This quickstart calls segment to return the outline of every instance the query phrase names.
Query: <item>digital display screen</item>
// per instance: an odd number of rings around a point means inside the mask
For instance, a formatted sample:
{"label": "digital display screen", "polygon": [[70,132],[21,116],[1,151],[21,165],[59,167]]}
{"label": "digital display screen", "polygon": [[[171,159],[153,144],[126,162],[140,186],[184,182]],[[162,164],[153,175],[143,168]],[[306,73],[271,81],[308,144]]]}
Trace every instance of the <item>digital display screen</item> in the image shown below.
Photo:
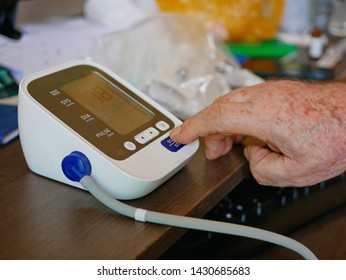
{"label": "digital display screen", "polygon": [[95,116],[107,124],[112,129],[120,134],[124,135],[139,127],[154,118],[154,114],[124,92],[95,72],[91,72],[85,76],[59,86],[60,90],[90,111]]}

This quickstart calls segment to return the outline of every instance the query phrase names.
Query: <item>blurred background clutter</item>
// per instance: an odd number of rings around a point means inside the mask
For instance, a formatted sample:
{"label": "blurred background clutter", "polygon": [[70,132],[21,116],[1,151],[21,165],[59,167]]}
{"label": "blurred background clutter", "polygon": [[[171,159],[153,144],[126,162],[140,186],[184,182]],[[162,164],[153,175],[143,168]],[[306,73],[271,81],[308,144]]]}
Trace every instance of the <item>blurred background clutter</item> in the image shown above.
{"label": "blurred background clutter", "polygon": [[341,70],[340,63],[346,50],[346,0],[212,0],[208,1],[186,0],[167,1],[159,0],[0,0],[0,66],[13,83],[0,83],[0,104],[17,105],[17,97],[15,88],[23,77],[39,70],[74,59],[91,59],[104,65],[118,74],[180,118],[185,119],[207,106],[216,98],[236,88],[258,84],[268,79],[286,77],[284,78],[324,80],[333,79]]}
{"label": "blurred background clutter", "polygon": [[[212,0],[208,1],[186,0],[169,1],[159,0],[60,0],[2,0],[0,4],[0,23],[7,26],[10,17],[12,35],[6,34],[0,35],[0,61],[2,66],[10,70],[12,76],[18,81],[24,76],[50,66],[74,59],[92,59],[108,67],[160,103],[182,119],[187,118],[209,104],[217,97],[235,88],[257,84],[274,77],[290,77],[304,79],[326,80],[334,77],[338,71],[337,66],[344,54],[346,47],[345,0]],[[7,10],[11,4],[11,12]]]}

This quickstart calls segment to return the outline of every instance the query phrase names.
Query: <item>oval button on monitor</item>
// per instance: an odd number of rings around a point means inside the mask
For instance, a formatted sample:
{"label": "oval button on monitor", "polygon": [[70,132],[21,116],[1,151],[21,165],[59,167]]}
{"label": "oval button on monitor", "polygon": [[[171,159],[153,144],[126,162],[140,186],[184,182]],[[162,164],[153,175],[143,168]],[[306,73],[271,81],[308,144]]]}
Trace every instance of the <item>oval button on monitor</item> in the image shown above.
{"label": "oval button on monitor", "polygon": [[168,124],[164,121],[160,121],[156,123],[155,126],[162,131],[165,131],[166,130],[170,127],[169,124]]}
{"label": "oval button on monitor", "polygon": [[136,149],[136,146],[133,142],[127,141],[124,143],[124,147],[128,150],[132,151]]}

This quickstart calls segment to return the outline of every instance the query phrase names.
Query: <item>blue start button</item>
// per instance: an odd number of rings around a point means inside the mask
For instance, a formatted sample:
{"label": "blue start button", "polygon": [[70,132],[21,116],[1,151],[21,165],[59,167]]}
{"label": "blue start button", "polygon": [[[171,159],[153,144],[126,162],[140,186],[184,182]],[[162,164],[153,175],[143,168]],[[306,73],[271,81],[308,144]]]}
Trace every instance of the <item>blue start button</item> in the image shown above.
{"label": "blue start button", "polygon": [[180,144],[175,142],[169,137],[165,138],[165,139],[161,141],[161,144],[170,151],[172,152],[176,152],[182,148],[182,147],[186,145],[184,144]]}

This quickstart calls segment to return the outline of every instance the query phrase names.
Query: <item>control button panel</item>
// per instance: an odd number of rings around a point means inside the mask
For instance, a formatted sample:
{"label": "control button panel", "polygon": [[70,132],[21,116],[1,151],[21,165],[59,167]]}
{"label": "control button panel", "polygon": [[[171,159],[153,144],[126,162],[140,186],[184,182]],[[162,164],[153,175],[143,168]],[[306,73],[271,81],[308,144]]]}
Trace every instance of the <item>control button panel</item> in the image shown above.
{"label": "control button panel", "polygon": [[134,138],[137,142],[141,144],[145,144],[145,143],[159,135],[159,131],[156,129],[152,127],[149,127],[149,128],[142,132],[136,135]]}

